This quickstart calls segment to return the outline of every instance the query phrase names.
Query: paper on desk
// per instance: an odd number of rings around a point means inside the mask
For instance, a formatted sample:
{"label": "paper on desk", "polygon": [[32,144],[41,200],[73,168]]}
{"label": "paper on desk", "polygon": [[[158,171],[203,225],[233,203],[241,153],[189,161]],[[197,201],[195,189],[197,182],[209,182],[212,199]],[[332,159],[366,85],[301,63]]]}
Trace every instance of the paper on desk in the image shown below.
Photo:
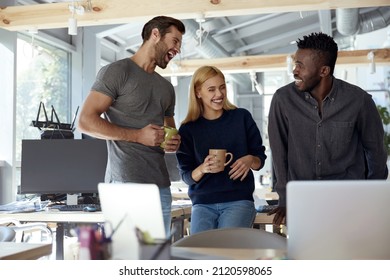
{"label": "paper on desk", "polygon": [[255,193],[253,194],[254,202],[256,210],[258,210],[262,208],[262,206],[267,205],[268,205],[267,201],[263,198],[261,198]]}
{"label": "paper on desk", "polygon": [[172,206],[191,206],[192,204],[191,200],[185,199],[181,199],[183,200],[176,200],[172,201]]}
{"label": "paper on desk", "polygon": [[31,212],[40,211],[44,210],[49,203],[51,201],[44,201],[42,202],[39,197],[36,198],[28,200],[15,201],[7,204],[1,205],[0,206],[0,211],[3,213],[10,213]]}

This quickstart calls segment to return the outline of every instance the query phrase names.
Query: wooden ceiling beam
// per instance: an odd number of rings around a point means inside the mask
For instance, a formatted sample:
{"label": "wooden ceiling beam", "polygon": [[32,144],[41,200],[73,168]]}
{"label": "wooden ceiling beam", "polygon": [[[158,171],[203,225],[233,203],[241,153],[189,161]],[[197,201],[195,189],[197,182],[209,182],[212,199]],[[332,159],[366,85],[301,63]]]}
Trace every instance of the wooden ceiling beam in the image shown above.
{"label": "wooden ceiling beam", "polygon": [[[82,15],[74,15],[78,20],[78,26],[88,26],[129,23],[136,20],[141,21],[145,21],[157,15],[166,15],[175,17],[181,19],[193,19],[203,15],[207,18],[212,17],[235,16],[242,15],[286,12],[316,10],[325,10],[339,8],[373,7],[386,6],[390,6],[389,0],[311,0],[298,0],[294,1],[288,0],[269,1],[249,0],[199,0],[185,1],[181,0],[159,1],[117,0],[92,0],[92,8],[90,12],[86,12]],[[68,26],[68,20],[71,15],[69,8],[70,2],[64,2],[62,3],[40,4],[16,6],[0,7],[0,27],[12,31],[18,31],[36,29],[43,29],[64,28]],[[74,2],[86,5],[86,0]]]}
{"label": "wooden ceiling beam", "polygon": [[[174,75],[179,76],[187,76],[192,75],[197,68],[206,64],[215,66],[222,70],[225,73],[247,73],[251,71],[261,72],[286,70],[287,66],[286,59],[289,54],[282,54],[278,55],[266,55],[234,57],[209,59],[206,60],[202,59],[192,60],[172,61],[169,63],[176,63],[178,68],[174,73],[169,66],[163,70],[159,68],[155,70],[164,76],[170,76]],[[377,65],[390,65],[390,48],[384,49],[367,50],[345,51],[339,51],[336,67],[343,66],[368,66],[370,61],[368,60],[367,55],[370,51],[373,51],[375,56],[374,60]]]}

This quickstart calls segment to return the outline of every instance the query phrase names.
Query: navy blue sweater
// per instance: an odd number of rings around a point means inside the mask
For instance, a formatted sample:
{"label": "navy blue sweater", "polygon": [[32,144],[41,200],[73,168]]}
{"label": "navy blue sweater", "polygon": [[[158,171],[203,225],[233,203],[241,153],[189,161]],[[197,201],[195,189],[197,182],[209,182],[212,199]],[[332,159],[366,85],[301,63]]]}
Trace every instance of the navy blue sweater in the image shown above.
{"label": "navy blue sweater", "polygon": [[[179,149],[176,154],[182,180],[189,185],[189,196],[194,204],[200,203],[204,204],[215,203],[220,203],[241,200],[249,200],[253,201],[254,181],[253,172],[250,170],[244,181],[230,179],[228,174],[231,168],[229,167],[238,159],[248,154],[261,158],[262,168],[266,159],[265,151],[259,129],[248,110],[241,108],[233,110],[225,111],[221,117],[215,120],[208,120],[202,117],[194,122],[190,122],[185,124],[180,127],[179,132],[181,136],[181,144]],[[225,149],[233,154],[233,159],[230,164],[226,166],[224,172],[205,174],[199,182],[195,182],[191,175],[192,171],[202,164],[205,158],[208,154],[210,148],[219,149]]]}

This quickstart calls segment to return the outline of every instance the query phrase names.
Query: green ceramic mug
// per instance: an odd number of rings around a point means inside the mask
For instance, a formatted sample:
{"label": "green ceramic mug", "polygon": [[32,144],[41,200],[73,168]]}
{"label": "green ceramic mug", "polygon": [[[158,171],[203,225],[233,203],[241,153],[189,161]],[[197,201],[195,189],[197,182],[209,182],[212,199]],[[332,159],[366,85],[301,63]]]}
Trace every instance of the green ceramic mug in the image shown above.
{"label": "green ceramic mug", "polygon": [[175,135],[178,134],[178,130],[175,128],[167,126],[164,126],[164,131],[165,133],[164,140],[160,145],[161,148],[165,149],[166,145],[166,141],[170,140],[174,134]]}

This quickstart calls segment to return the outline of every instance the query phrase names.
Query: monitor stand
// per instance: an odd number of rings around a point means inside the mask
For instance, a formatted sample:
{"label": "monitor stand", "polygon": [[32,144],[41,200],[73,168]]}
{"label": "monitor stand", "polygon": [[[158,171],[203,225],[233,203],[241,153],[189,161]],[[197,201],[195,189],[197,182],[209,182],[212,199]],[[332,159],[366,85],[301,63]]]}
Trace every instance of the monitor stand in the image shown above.
{"label": "monitor stand", "polygon": [[79,194],[75,193],[77,194],[67,194],[67,198],[66,203],[68,205],[76,205],[78,204],[78,200]]}

